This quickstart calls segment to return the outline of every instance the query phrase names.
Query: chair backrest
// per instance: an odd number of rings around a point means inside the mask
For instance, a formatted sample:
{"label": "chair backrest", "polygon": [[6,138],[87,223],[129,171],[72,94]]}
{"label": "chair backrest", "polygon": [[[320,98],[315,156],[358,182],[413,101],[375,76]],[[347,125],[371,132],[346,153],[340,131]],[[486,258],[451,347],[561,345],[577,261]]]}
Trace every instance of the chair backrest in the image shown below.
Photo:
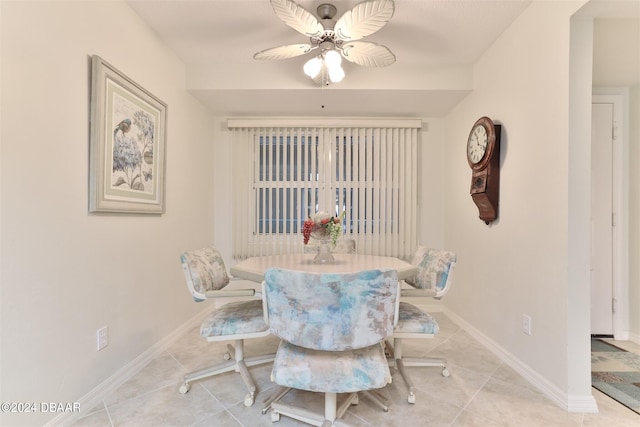
{"label": "chair backrest", "polygon": [[428,248],[419,245],[410,263],[418,267],[418,271],[415,277],[404,281],[416,288],[430,290],[435,293],[434,297],[440,298],[449,290],[452,280],[452,275],[456,262],[457,257],[454,252],[444,250]]}
{"label": "chair backrest", "polygon": [[337,253],[356,254],[356,243],[354,239],[341,239],[336,242],[335,248],[333,248],[332,252]]}
{"label": "chair backrest", "polygon": [[398,285],[396,270],[369,270],[356,273],[312,273],[273,268],[266,271],[263,286],[263,299],[265,303],[265,312],[271,333],[295,345],[311,349],[327,351],[341,351],[366,347],[380,342],[393,334],[393,329],[397,321]]}
{"label": "chair backrest", "polygon": [[194,301],[205,301],[207,291],[213,291],[223,289],[229,282],[229,278],[221,255],[217,249],[211,246],[189,251],[183,253],[180,258],[186,282]]}

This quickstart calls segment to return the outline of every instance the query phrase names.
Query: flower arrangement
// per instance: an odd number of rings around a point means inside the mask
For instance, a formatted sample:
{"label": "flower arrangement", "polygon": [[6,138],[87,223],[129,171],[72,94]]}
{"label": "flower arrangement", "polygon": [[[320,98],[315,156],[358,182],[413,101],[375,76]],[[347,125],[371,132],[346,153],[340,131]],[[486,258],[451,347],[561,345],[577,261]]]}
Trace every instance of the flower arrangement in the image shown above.
{"label": "flower arrangement", "polygon": [[303,223],[302,232],[305,246],[307,244],[311,236],[321,239],[326,238],[331,238],[332,244],[335,245],[342,232],[342,221],[345,215],[345,210],[338,216],[332,216],[326,212],[320,211],[314,215],[307,218]]}

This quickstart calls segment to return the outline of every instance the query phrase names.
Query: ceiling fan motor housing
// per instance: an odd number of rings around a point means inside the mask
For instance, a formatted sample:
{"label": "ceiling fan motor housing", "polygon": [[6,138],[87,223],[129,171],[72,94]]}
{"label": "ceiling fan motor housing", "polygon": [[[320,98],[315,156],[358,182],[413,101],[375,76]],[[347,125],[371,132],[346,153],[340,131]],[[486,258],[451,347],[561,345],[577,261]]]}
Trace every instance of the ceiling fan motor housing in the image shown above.
{"label": "ceiling fan motor housing", "polygon": [[326,3],[318,6],[317,10],[317,14],[320,19],[323,20],[328,19],[332,19],[336,16],[337,10],[335,6],[331,4]]}

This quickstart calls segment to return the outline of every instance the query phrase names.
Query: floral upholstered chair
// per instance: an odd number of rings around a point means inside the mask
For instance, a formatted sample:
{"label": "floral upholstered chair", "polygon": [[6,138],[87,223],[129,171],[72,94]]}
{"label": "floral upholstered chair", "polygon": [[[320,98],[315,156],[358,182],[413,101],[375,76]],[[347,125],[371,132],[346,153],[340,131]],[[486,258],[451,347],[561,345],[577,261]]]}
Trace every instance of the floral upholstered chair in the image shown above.
{"label": "floral upholstered chair", "polygon": [[[399,287],[396,272],[392,270],[372,270],[355,273],[309,273],[273,268],[266,271],[263,287],[263,298],[270,331],[281,339],[272,370],[271,379],[286,390],[294,389],[325,393],[325,414],[317,414],[306,409],[284,404],[277,400],[271,404],[271,421],[277,421],[283,415],[317,426],[330,425],[344,414],[350,405],[357,402],[358,392],[383,388],[392,380],[383,344],[385,337],[391,337],[396,320]],[[349,397],[337,408],[337,393],[347,393]]]}
{"label": "floral upholstered chair", "polygon": [[[405,366],[437,366],[442,367],[442,375],[448,378],[450,374],[446,366],[446,360],[439,358],[411,358],[403,356],[402,339],[409,338],[427,339],[435,337],[439,330],[439,325],[430,315],[416,306],[403,300],[399,304],[399,320],[394,332],[393,345],[386,344],[392,355],[393,362],[409,388],[408,403],[415,403],[414,386],[406,371]],[[419,269],[415,277],[404,281],[414,289],[402,289],[400,298],[409,297],[432,297],[438,299],[442,298],[449,290],[452,282],[453,271],[456,264],[456,254],[450,251],[430,249],[420,246],[416,251],[411,262]]]}
{"label": "floral upholstered chair", "polygon": [[[227,303],[216,309],[201,323],[200,335],[209,342],[235,340],[235,346],[227,345],[229,352],[225,354],[226,363],[185,374],[184,383],[179,390],[183,394],[188,392],[193,381],[232,371],[239,372],[248,389],[244,402],[245,406],[250,406],[254,403],[256,387],[247,367],[273,361],[275,354],[257,356],[248,358],[244,358],[244,340],[248,339],[269,336],[269,331],[264,318],[262,300],[255,298]],[[222,257],[214,247],[209,246],[201,249],[186,252],[181,255],[181,262],[188,289],[196,303],[212,298],[237,297],[255,297],[255,289],[246,289],[230,290],[224,289],[230,282]]]}

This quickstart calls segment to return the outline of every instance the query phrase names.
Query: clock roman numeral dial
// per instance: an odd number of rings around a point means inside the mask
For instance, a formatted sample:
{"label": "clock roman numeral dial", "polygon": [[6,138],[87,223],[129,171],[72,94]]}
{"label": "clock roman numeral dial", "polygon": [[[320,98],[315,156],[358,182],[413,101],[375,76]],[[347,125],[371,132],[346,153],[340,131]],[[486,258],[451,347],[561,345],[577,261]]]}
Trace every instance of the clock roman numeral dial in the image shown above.
{"label": "clock roman numeral dial", "polygon": [[477,126],[472,132],[468,140],[467,151],[468,157],[472,164],[478,163],[483,157],[487,149],[487,145],[488,139],[486,129],[482,126]]}

